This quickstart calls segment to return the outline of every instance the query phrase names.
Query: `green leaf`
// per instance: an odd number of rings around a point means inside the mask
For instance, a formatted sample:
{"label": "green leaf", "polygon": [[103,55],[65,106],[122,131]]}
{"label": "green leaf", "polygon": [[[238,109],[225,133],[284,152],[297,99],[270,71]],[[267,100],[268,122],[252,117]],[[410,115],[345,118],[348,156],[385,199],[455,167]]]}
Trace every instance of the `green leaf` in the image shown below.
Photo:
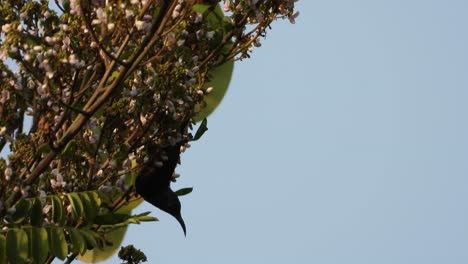
{"label": "green leaf", "polygon": [[115,213],[124,214],[130,215],[132,210],[136,208],[138,206],[144,201],[142,197],[137,197],[139,198],[132,198],[125,204],[119,208]]}
{"label": "green leaf", "polygon": [[70,13],[70,1],[68,0],[64,0],[62,4],[63,8],[65,11],[65,13]]}
{"label": "green leaf", "polygon": [[206,17],[206,20],[210,29],[213,30],[217,31],[220,29],[222,29],[224,20],[224,15],[219,5],[214,9],[214,12],[210,12]]}
{"label": "green leaf", "polygon": [[32,205],[32,201],[29,199],[21,199],[14,205],[15,211],[11,218],[13,223],[21,223],[28,215],[29,217],[29,212],[31,209]]}
{"label": "green leaf", "polygon": [[183,196],[188,194],[192,192],[193,190],[193,188],[189,187],[191,188],[183,188],[176,191],[175,192],[176,195],[179,196]]}
{"label": "green leaf", "polygon": [[27,235],[25,231],[20,229],[13,228],[8,230],[7,235],[6,242],[6,246],[8,259],[10,263],[20,264],[25,263],[28,257],[28,239]]}
{"label": "green leaf", "polygon": [[197,131],[193,139],[193,141],[195,141],[201,138],[204,133],[208,130],[207,124],[207,120],[208,119],[204,118]]}
{"label": "green leaf", "polygon": [[91,192],[87,192],[88,195],[91,201],[95,204],[96,208],[100,207],[101,205],[101,200],[99,195],[97,191],[93,191]]}
{"label": "green leaf", "polygon": [[112,82],[119,76],[120,72],[117,70],[116,70],[112,72],[111,76],[109,76],[109,78],[107,80],[107,84],[113,83]]}
{"label": "green leaf", "polygon": [[149,212],[145,212],[137,215],[133,215],[128,218],[124,223],[125,224],[140,224],[140,217],[144,217],[150,214],[151,212],[147,211]]}
{"label": "green leaf", "polygon": [[129,214],[124,214],[112,213],[108,213],[110,214],[106,214],[97,216],[94,223],[98,225],[112,225],[124,222],[131,217]]}
{"label": "green leaf", "polygon": [[24,228],[27,232],[29,239],[29,245],[30,255],[35,263],[44,263],[48,256],[49,251],[48,236],[46,228],[31,227],[29,228]]}
{"label": "green leaf", "polygon": [[71,248],[72,252],[80,254],[84,254],[86,252],[87,248],[85,239],[83,236],[77,229],[73,228],[68,228],[67,230],[70,236]]}
{"label": "green leaf", "polygon": [[140,222],[158,221],[158,219],[149,215],[151,212],[148,211],[137,215],[133,215],[126,220],[123,224],[140,224]]}
{"label": "green leaf", "polygon": [[73,139],[71,140],[70,140],[62,151],[61,154],[63,156],[67,155],[75,146],[76,145],[76,141]]}
{"label": "green leaf", "polygon": [[4,235],[0,234],[0,264],[7,264],[7,254],[6,243],[6,239]]}
{"label": "green leaf", "polygon": [[34,203],[32,207],[30,217],[32,226],[41,226],[43,222],[43,206],[41,201],[40,198],[36,198],[35,200],[34,198]]}
{"label": "green leaf", "polygon": [[63,206],[61,200],[58,196],[54,195],[49,199],[51,199],[52,209],[52,216],[54,223],[56,223],[62,225],[64,221],[64,215],[65,215]]}
{"label": "green leaf", "polygon": [[147,215],[138,217],[138,220],[141,222],[148,222],[159,221],[158,218],[150,216],[145,216]]}
{"label": "green leaf", "polygon": [[100,205],[100,200],[97,194],[93,192],[80,192],[82,193],[78,193],[78,194],[83,206],[84,218],[92,224],[96,216],[98,209]]}
{"label": "green leaf", "polygon": [[68,249],[68,245],[65,236],[63,228],[59,227],[51,227],[47,229],[48,233],[49,241],[48,240],[51,253],[52,254],[62,260],[63,260],[67,257]]}
{"label": "green leaf", "polygon": [[78,219],[81,217],[83,217],[83,203],[82,203],[79,195],[77,194],[79,193],[68,193],[67,196],[69,200],[72,207],[72,214],[74,219]]}
{"label": "green leaf", "polygon": [[101,248],[103,249],[97,248],[92,249],[94,250],[89,250],[83,255],[78,256],[78,260],[89,263],[94,263],[103,261],[113,256],[119,249],[122,242],[128,226],[127,225],[122,227],[115,229],[106,234],[107,240],[112,241],[112,245]]}
{"label": "green leaf", "polygon": [[52,151],[52,149],[49,144],[42,144],[40,147],[39,145],[38,152],[43,153],[48,153]]}
{"label": "green leaf", "polygon": [[91,231],[87,229],[78,229],[78,230],[83,237],[86,243],[86,248],[88,249],[92,249],[96,248],[97,244],[97,243],[96,239]]}
{"label": "green leaf", "polygon": [[230,82],[233,72],[234,66],[234,62],[229,61],[215,68],[210,71],[211,79],[209,82],[205,83],[204,88],[205,90],[212,86],[214,90],[210,93],[204,96],[203,102],[195,106],[195,110],[197,113],[194,118],[194,122],[198,122],[204,119],[214,112],[214,110],[218,107],[225,95],[229,86]]}
{"label": "green leaf", "polygon": [[210,5],[200,4],[195,4],[194,6],[193,4],[192,10],[195,12],[203,14],[205,12],[210,8]]}

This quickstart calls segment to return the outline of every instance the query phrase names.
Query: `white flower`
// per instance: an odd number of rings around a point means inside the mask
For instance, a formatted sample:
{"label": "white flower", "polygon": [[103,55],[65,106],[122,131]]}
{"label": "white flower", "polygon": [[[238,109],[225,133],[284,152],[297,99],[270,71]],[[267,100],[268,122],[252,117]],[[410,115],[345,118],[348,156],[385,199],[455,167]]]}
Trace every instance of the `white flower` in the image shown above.
{"label": "white flower", "polygon": [[180,11],[182,7],[181,4],[180,4],[176,5],[176,6],[173,11],[172,16],[173,19],[179,16],[180,15]]}
{"label": "white flower", "polygon": [[61,173],[60,173],[58,169],[53,169],[50,173],[56,177],[56,179],[51,179],[50,181],[52,188],[63,187],[65,187],[66,183],[63,179],[63,177]]}
{"label": "white flower", "polygon": [[25,61],[26,61],[30,62],[31,60],[32,59],[30,54],[28,53],[27,52],[24,56]]}
{"label": "white flower", "polygon": [[66,24],[61,24],[60,26],[63,31],[67,32],[69,30],[69,26]]}
{"label": "white flower", "polygon": [[195,73],[193,71],[186,69],[186,74],[190,77],[194,77]]}
{"label": "white flower", "polygon": [[8,58],[8,54],[6,49],[0,47],[0,61],[4,61]]}
{"label": "white flower", "polygon": [[42,211],[44,214],[48,214],[49,212],[52,208],[53,207],[49,204],[47,205],[45,205]]}
{"label": "white flower", "polygon": [[11,30],[11,24],[3,24],[1,30],[2,28],[2,32],[7,33]]}
{"label": "white flower", "polygon": [[68,61],[71,65],[75,66],[79,64],[79,61],[76,55],[77,54],[71,54],[68,59]]}
{"label": "white flower", "polygon": [[134,16],[134,14],[132,10],[130,10],[126,9],[125,11],[125,15],[127,19],[128,19]]}
{"label": "white flower", "polygon": [[11,177],[13,173],[13,172],[11,168],[12,167],[7,167],[4,172],[5,178],[7,180],[11,179]]}
{"label": "white flower", "polygon": [[96,15],[98,19],[99,20],[103,22],[101,23],[107,24],[107,15],[102,8],[98,8],[96,11]]}
{"label": "white flower", "polygon": [[71,41],[69,37],[65,37],[62,41],[63,44],[62,48],[64,49],[68,48],[71,42]]}
{"label": "white flower", "polygon": [[135,22],[135,26],[137,29],[138,30],[143,31],[141,30],[146,30],[149,26],[149,24],[147,22],[139,20],[136,20]]}
{"label": "white flower", "polygon": [[298,10],[297,12],[293,13],[292,15],[288,17],[290,22],[290,23],[295,24],[295,20],[299,15],[300,14]]}
{"label": "white flower", "polygon": [[147,119],[142,113],[140,116],[140,121],[144,126],[147,122]]}
{"label": "white flower", "polygon": [[229,12],[230,11],[230,7],[231,1],[229,0],[225,0],[224,3],[224,5],[223,9],[225,12]]}
{"label": "white flower", "polygon": [[135,86],[134,85],[131,89],[130,94],[130,96],[134,97],[138,95],[138,92]]}
{"label": "white flower", "polygon": [[200,21],[201,23],[203,19],[203,15],[202,13],[198,13],[198,11],[195,15],[193,22],[196,24],[200,23]]}
{"label": "white flower", "polygon": [[185,40],[183,39],[179,39],[177,42],[177,46],[179,46],[179,47],[183,45],[185,42]]}
{"label": "white flower", "polygon": [[10,94],[8,90],[2,90],[0,101],[1,104],[5,104],[10,98]]}
{"label": "white flower", "polygon": [[211,40],[213,37],[215,33],[214,31],[210,31],[206,33],[206,38],[209,40]]}
{"label": "white flower", "polygon": [[170,47],[171,47],[175,44],[176,40],[176,38],[175,33],[171,32],[169,33],[168,33],[164,42],[165,46]]}

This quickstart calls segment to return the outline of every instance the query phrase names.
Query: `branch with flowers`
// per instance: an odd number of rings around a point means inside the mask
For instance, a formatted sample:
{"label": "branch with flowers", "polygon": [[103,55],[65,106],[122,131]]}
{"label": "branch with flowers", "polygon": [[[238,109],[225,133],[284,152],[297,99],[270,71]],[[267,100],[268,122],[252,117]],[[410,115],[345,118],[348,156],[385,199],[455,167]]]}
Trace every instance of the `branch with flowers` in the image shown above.
{"label": "branch with flowers", "polygon": [[[293,22],[297,14],[294,10],[294,0],[227,0],[223,1],[171,0],[64,0],[60,1],[7,0],[0,3],[0,149],[9,156],[0,159],[0,263],[50,263],[56,257],[70,263],[77,257],[84,261],[103,260],[116,252],[128,224],[158,220],[145,213],[131,214],[143,199],[134,191],[135,178],[150,156],[163,164],[166,159],[163,148],[180,144],[182,152],[206,130],[206,118],[220,102],[229,83],[234,62],[248,58],[275,20],[286,18]],[[188,194],[188,188],[175,193]],[[203,120],[197,131],[195,123]]]}

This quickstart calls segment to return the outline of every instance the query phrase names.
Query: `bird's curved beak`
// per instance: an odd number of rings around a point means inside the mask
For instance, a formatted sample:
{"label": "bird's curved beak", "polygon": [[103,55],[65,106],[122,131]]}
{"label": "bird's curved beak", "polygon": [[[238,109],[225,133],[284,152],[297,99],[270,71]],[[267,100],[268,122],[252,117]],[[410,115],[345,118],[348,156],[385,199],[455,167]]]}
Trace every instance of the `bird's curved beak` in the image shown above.
{"label": "bird's curved beak", "polygon": [[176,215],[178,216],[174,216],[181,226],[183,230],[184,234],[185,237],[186,235],[186,228],[183,218],[182,219],[181,215]]}

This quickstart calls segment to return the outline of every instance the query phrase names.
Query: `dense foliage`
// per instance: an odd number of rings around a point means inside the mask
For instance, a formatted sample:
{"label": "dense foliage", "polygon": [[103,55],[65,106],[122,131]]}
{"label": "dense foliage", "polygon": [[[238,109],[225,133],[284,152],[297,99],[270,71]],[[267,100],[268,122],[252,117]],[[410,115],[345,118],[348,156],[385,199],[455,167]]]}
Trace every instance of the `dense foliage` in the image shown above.
{"label": "dense foliage", "polygon": [[[50,262],[56,257],[71,262],[78,255],[87,260],[86,255],[96,251],[118,248],[127,224],[157,220],[146,213],[132,215],[131,211],[141,202],[133,187],[135,175],[147,158],[146,146],[150,144],[158,149],[184,141],[183,151],[206,130],[206,121],[201,125],[197,135],[192,135],[192,127],[195,121],[203,120],[220,101],[229,81],[216,88],[216,78],[229,80],[233,62],[247,58],[254,47],[258,47],[270,24],[279,18],[287,18],[294,23],[294,0],[231,0],[221,1],[119,0],[65,0],[59,1],[5,0],[0,2],[0,149],[9,153],[6,159],[0,158],[0,263]],[[161,150],[159,157],[163,163],[166,157]],[[210,93],[222,92],[210,100]]]}

